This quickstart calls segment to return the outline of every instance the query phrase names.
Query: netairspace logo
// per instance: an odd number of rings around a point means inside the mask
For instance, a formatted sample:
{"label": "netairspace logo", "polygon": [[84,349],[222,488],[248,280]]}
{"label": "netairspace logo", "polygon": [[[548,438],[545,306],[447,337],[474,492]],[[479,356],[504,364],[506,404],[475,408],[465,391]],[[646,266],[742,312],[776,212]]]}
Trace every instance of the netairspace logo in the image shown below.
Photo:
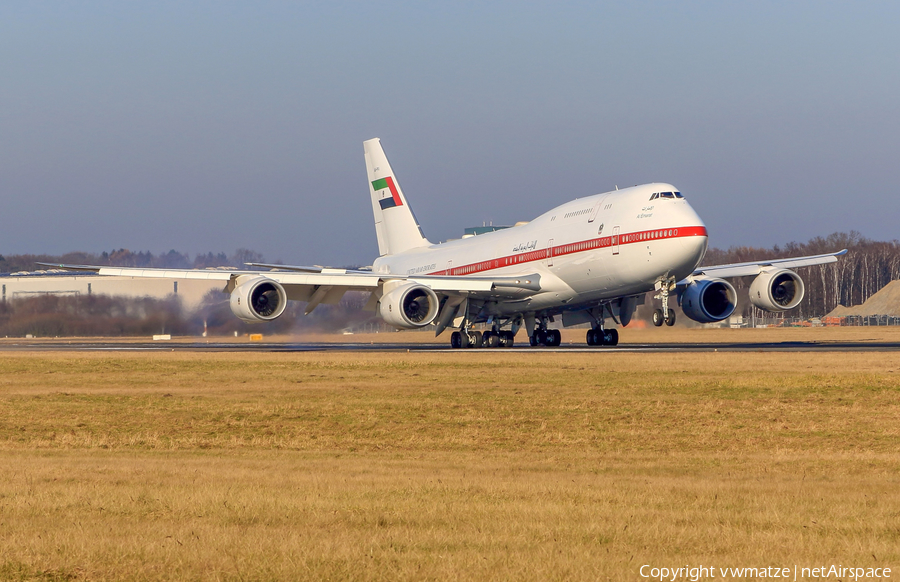
{"label": "netairspace logo", "polygon": [[846,581],[869,579],[891,579],[891,568],[857,567],[846,567],[840,565],[801,567],[795,565],[791,567],[718,567],[704,566],[656,567],[644,564],[640,569],[640,577],[664,582],[676,582],[680,580],[695,582],[708,579],[780,579],[786,580],[827,579]]}

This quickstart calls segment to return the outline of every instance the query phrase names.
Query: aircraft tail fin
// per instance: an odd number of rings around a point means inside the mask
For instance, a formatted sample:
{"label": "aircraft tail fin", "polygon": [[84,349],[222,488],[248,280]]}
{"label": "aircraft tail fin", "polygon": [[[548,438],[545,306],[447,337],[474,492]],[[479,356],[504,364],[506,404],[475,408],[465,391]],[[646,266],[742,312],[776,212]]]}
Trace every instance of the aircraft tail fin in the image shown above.
{"label": "aircraft tail fin", "polygon": [[385,155],[378,137],[364,142],[366,164],[380,256],[399,253],[414,248],[427,246],[431,244],[425,237],[405,197]]}

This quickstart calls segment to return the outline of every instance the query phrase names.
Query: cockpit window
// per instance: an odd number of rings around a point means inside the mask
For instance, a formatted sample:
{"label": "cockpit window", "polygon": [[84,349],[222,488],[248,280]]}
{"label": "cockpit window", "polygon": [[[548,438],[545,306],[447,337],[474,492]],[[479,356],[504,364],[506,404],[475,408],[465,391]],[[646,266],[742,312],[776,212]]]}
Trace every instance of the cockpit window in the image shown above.
{"label": "cockpit window", "polygon": [[684,197],[681,193],[676,191],[677,192],[671,192],[653,193],[649,200],[652,201],[657,199],[661,197],[671,199],[684,199]]}

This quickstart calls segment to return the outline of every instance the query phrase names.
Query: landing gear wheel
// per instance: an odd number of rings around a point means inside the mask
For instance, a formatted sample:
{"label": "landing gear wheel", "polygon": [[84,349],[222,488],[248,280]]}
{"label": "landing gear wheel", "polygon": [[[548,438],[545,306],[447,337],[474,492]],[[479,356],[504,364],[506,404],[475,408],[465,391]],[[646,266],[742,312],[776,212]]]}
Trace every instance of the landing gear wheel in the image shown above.
{"label": "landing gear wheel", "polygon": [[473,332],[469,332],[470,342],[470,347],[480,348],[483,347],[483,336],[481,332],[475,331],[471,331]]}
{"label": "landing gear wheel", "polygon": [[459,331],[454,331],[451,335],[450,345],[452,349],[458,349],[462,347],[461,335]]}
{"label": "landing gear wheel", "polygon": [[666,325],[669,326],[673,326],[675,322],[676,316],[676,315],[673,309],[668,309],[667,314],[665,320]]}
{"label": "landing gear wheel", "polygon": [[538,336],[536,330],[529,338],[530,346],[535,347],[539,345]]}
{"label": "landing gear wheel", "polygon": [[533,337],[537,337],[537,344],[542,345],[547,345],[547,330],[538,330],[534,332]]}
{"label": "landing gear wheel", "polygon": [[497,331],[486,331],[482,334],[483,342],[483,347],[490,348],[494,348],[500,346],[500,337]]}
{"label": "landing gear wheel", "polygon": [[596,345],[595,335],[595,331],[593,329],[589,329],[586,334],[586,342],[588,346],[592,346]]}
{"label": "landing gear wheel", "polygon": [[514,344],[514,339],[515,335],[510,331],[500,331],[500,347],[506,347],[511,348]]}
{"label": "landing gear wheel", "polygon": [[555,330],[546,330],[546,345],[549,347],[555,347],[560,345],[561,341],[561,331],[553,329]]}
{"label": "landing gear wheel", "polygon": [[618,331],[615,329],[610,329],[605,332],[605,336],[604,341],[605,345],[614,346],[618,345]]}
{"label": "landing gear wheel", "polygon": [[663,325],[665,318],[662,309],[656,309],[653,313],[652,319],[653,325],[659,327]]}
{"label": "landing gear wheel", "polygon": [[460,348],[464,348],[463,349],[471,347],[470,338],[468,333],[464,330],[460,332]]}

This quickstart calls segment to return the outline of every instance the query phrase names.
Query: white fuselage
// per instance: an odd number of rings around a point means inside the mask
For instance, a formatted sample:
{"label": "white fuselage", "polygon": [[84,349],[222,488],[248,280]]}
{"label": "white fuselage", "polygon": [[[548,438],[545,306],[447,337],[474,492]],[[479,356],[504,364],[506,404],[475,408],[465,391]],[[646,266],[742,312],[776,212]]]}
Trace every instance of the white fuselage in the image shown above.
{"label": "white fuselage", "polygon": [[648,291],[661,279],[682,280],[698,266],[707,249],[707,231],[701,219],[684,198],[651,198],[654,193],[678,191],[672,185],[659,183],[637,186],[578,199],[555,208],[524,225],[459,240],[450,241],[379,258],[374,262],[373,271],[414,277],[423,275],[480,276],[540,274],[541,292],[528,298],[526,307],[518,300],[499,301],[491,311],[496,315],[508,315],[516,312],[569,309]]}

